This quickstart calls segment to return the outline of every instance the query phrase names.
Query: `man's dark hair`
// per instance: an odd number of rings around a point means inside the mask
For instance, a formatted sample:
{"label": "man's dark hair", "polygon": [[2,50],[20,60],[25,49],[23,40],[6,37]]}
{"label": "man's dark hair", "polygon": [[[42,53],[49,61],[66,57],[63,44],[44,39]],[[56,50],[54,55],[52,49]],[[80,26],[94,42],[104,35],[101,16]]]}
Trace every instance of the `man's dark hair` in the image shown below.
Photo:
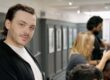
{"label": "man's dark hair", "polygon": [[101,71],[96,68],[95,66],[83,64],[80,64],[78,65],[71,70],[68,76],[69,79],[67,80],[94,80],[94,79],[98,80],[102,80],[103,76],[102,78],[102,74]]}
{"label": "man's dark hair", "polygon": [[19,11],[19,10],[27,12],[33,15],[35,14],[35,10],[31,7],[25,5],[19,4],[17,4],[9,8],[5,18],[3,30],[3,33],[1,33],[5,36],[7,36],[7,31],[9,30],[6,29],[5,22],[7,19],[11,21],[12,21],[17,11]]}
{"label": "man's dark hair", "polygon": [[87,23],[87,29],[89,30],[93,30],[93,28],[98,26],[99,24],[103,22],[103,19],[99,16],[94,16],[90,18]]}

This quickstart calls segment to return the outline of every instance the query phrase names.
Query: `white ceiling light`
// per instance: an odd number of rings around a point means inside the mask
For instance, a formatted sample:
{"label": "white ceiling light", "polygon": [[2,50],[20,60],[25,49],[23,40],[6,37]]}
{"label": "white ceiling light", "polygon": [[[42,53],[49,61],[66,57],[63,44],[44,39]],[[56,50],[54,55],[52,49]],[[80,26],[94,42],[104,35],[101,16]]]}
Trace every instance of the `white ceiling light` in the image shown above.
{"label": "white ceiling light", "polygon": [[77,10],[77,14],[80,14],[80,10]]}
{"label": "white ceiling light", "polygon": [[72,4],[72,2],[67,3],[71,6]]}

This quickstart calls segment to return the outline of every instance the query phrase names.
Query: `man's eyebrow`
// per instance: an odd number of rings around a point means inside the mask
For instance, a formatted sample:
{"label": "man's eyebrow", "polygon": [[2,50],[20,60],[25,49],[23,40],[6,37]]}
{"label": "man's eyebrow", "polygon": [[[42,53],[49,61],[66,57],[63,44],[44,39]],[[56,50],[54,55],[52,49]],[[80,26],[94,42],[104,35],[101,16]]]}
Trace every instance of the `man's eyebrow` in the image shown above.
{"label": "man's eyebrow", "polygon": [[[28,23],[22,20],[18,20],[18,22],[21,22],[25,24],[29,24]],[[35,25],[33,24],[30,26],[36,26],[36,23]]]}
{"label": "man's eyebrow", "polygon": [[27,24],[26,22],[22,20],[17,20],[20,22]]}

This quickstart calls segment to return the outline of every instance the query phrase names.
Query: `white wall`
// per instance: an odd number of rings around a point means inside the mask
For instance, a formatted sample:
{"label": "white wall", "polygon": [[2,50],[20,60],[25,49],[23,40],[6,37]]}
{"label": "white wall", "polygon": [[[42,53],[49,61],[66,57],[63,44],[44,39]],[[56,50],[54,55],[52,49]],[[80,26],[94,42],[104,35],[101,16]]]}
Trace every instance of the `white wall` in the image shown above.
{"label": "white wall", "polygon": [[104,19],[103,26],[103,39],[110,42],[110,19]]}

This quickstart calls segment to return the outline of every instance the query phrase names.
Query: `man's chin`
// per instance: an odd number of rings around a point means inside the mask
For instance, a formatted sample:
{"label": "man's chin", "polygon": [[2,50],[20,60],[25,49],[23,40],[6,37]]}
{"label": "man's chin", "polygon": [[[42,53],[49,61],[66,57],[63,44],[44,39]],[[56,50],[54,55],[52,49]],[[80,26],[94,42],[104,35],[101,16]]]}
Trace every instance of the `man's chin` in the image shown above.
{"label": "man's chin", "polygon": [[22,46],[24,46],[28,44],[29,40],[21,40],[21,42],[20,42]]}
{"label": "man's chin", "polygon": [[28,43],[26,42],[22,42],[21,45],[24,46]]}

